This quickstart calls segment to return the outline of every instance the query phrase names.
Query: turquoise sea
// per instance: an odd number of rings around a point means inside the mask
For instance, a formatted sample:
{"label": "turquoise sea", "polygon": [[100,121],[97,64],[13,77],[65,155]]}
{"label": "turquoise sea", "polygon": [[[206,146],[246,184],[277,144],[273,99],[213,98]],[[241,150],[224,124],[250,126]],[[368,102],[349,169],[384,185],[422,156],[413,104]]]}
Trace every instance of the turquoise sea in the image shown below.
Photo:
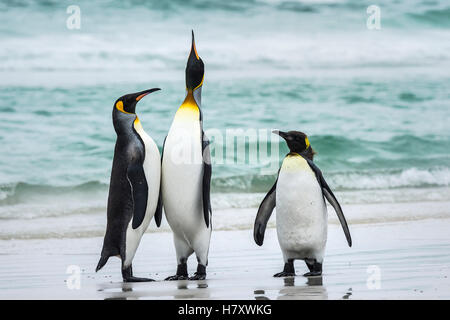
{"label": "turquoise sea", "polygon": [[[99,222],[91,234],[102,235],[115,137],[111,117],[113,103],[121,95],[154,87],[163,89],[142,100],[136,109],[143,126],[161,148],[174,114],[184,98],[184,68],[189,53],[191,28],[195,31],[198,52],[205,64],[205,81],[202,98],[205,130],[225,133],[229,129],[258,130],[269,133],[271,129],[303,131],[309,135],[312,146],[317,152],[316,161],[343,204],[405,203],[450,201],[450,2],[442,0],[376,1],[381,11],[381,30],[369,30],[366,25],[368,7],[373,1],[342,0],[322,1],[243,0],[212,3],[205,1],[75,1],[81,12],[80,29],[67,29],[68,8],[74,1],[34,1],[18,0],[0,2],[0,239],[66,236],[66,232],[39,233],[41,226],[50,222],[61,226],[82,219]],[[213,210],[256,207],[275,180],[277,167],[288,148],[274,136],[272,143],[279,143],[279,152],[264,160],[242,162],[231,155],[213,165],[212,198]],[[259,139],[246,141],[245,148],[251,153]],[[70,229],[87,236],[84,227],[75,223]],[[213,140],[213,149],[224,145]]]}

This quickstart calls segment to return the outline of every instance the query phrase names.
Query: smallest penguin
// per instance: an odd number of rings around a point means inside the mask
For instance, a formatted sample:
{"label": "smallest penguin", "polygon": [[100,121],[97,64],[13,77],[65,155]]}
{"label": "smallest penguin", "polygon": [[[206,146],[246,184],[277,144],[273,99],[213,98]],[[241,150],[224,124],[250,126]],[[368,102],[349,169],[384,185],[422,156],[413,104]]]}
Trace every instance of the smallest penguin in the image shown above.
{"label": "smallest penguin", "polygon": [[321,276],[327,236],[327,209],[325,197],[333,207],[336,212],[346,237],[349,246],[351,247],[352,242],[348,226],[340,205],[324,178],[321,171],[313,162],[314,152],[305,133],[297,131],[284,132],[276,130],[272,132],[284,138],[290,150],[283,161],[276,181],[261,203],[255,220],[254,231],[254,240],[260,247],[263,243],[266,226],[275,206],[277,207],[276,219],[277,233],[285,264],[282,272],[277,273],[273,277],[280,277],[295,276],[294,259],[304,260],[310,272],[304,274],[304,276]]}

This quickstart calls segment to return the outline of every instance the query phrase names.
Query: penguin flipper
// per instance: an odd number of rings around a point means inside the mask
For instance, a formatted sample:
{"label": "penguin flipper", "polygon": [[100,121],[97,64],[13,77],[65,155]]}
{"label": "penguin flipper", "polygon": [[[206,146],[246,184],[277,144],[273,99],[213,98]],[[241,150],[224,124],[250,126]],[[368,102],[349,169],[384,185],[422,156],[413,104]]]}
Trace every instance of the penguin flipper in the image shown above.
{"label": "penguin flipper", "polygon": [[352,241],[349,229],[346,220],[339,203],[329,188],[323,188],[322,190],[324,195],[328,201],[333,207],[334,208],[342,227],[346,237],[349,247],[353,246],[352,245]]}
{"label": "penguin flipper", "polygon": [[158,201],[156,209],[155,214],[154,213],[155,220],[157,227],[160,227],[162,219],[162,207],[163,209],[162,197],[161,186],[160,189]]}
{"label": "penguin flipper", "polygon": [[139,227],[144,219],[146,211],[147,206],[148,192],[148,187],[144,171],[142,164],[131,164],[127,170],[127,177],[131,187],[132,198],[133,202],[133,215],[132,228],[135,229]]}
{"label": "penguin flipper", "polygon": [[274,184],[265,197],[261,203],[259,207],[255,221],[254,228],[254,239],[257,245],[261,246],[263,244],[265,231],[267,223],[276,205],[276,191],[277,179]]}
{"label": "penguin flipper", "polygon": [[202,193],[203,209],[204,217],[207,228],[209,227],[210,223],[210,214],[212,214],[210,199],[210,187],[212,171],[210,151],[209,146],[210,142],[202,130],[202,134],[203,138],[202,140],[203,170],[203,180]]}
{"label": "penguin flipper", "polygon": [[345,235],[350,248],[352,245],[352,241],[348,225],[347,223],[341,207],[338,201],[331,190],[324,178],[320,169],[310,160],[306,159],[309,165],[316,175],[317,179],[322,190],[324,196],[333,207],[337,215]]}
{"label": "penguin flipper", "polygon": [[107,262],[109,258],[109,256],[104,256],[102,255],[98,263],[95,271],[98,272]]}
{"label": "penguin flipper", "polygon": [[[162,198],[162,184],[160,184],[160,186],[158,202],[155,212],[154,216],[157,227],[160,227],[162,220],[163,201]],[[166,136],[163,143],[161,154],[161,165],[163,161],[164,149],[167,136]]]}

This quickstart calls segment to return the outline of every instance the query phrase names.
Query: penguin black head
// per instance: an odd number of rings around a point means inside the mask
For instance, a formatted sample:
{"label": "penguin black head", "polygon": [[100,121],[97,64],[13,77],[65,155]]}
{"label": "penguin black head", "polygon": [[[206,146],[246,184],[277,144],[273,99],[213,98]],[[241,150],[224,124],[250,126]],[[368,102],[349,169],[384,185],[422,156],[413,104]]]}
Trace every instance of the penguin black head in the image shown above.
{"label": "penguin black head", "polygon": [[128,94],[121,97],[115,102],[114,107],[118,110],[125,113],[134,114],[135,112],[137,102],[139,102],[142,98],[148,94],[152,93],[152,92],[160,90],[160,88],[153,88],[151,89],[145,90],[140,92]]}
{"label": "penguin black head", "polygon": [[190,54],[187,62],[185,74],[186,74],[186,86],[187,90],[194,90],[202,86],[203,82],[204,72],[204,64],[202,60],[199,56],[196,49],[194,36],[194,32],[192,30],[192,42]]}
{"label": "penguin black head", "polygon": [[312,161],[314,156],[315,152],[312,148],[308,139],[307,135],[302,132],[296,131],[283,132],[278,130],[275,130],[272,132],[282,137],[286,141],[291,153],[294,152],[300,154],[302,154]]}

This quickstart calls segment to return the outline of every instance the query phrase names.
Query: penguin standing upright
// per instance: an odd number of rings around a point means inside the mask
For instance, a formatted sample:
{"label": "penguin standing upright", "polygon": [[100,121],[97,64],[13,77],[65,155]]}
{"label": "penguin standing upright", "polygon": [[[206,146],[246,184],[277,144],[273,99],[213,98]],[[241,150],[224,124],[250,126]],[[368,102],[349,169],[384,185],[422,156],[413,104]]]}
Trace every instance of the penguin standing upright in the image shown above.
{"label": "penguin standing upright", "polygon": [[134,277],[132,270],[132,261],[142,236],[156,212],[155,220],[159,228],[161,221],[161,209],[156,209],[159,204],[161,163],[159,150],[153,139],[146,134],[135,112],[136,103],[146,95],[161,89],[155,88],[140,92],[124,95],[115,102],[112,113],[113,123],[117,136],[112,167],[107,210],[107,227],[100,259],[97,266],[96,271],[100,270],[111,256],[118,256],[122,261],[122,277],[125,282],[133,282],[152,281],[152,279]]}
{"label": "penguin standing upright", "polygon": [[186,68],[186,98],[176,113],[163,147],[162,164],[162,197],[167,220],[173,232],[174,241],[177,259],[177,270],[176,275],[167,278],[166,280],[188,279],[187,260],[190,255],[195,252],[198,264],[197,271],[189,280],[197,280],[205,279],[210,239],[212,227],[211,222],[210,190],[211,170],[209,142],[203,131],[201,105],[201,93],[204,75],[204,65],[196,50],[193,31],[192,34],[192,45]]}
{"label": "penguin standing upright", "polygon": [[322,274],[322,266],[327,238],[327,210],[325,197],[335,209],[349,245],[351,248],[352,242],[348,226],[340,205],[325,180],[320,170],[312,161],[314,153],[307,137],[304,133],[296,131],[283,132],[279,131],[273,131],[285,139],[291,152],[283,160],[276,182],[267,194],[259,207],[254,226],[254,240],[259,246],[263,244],[265,228],[275,206],[277,207],[276,219],[277,233],[285,264],[283,271],[274,275],[276,277],[295,276],[294,259],[304,260],[310,271],[303,276],[316,276]]}

